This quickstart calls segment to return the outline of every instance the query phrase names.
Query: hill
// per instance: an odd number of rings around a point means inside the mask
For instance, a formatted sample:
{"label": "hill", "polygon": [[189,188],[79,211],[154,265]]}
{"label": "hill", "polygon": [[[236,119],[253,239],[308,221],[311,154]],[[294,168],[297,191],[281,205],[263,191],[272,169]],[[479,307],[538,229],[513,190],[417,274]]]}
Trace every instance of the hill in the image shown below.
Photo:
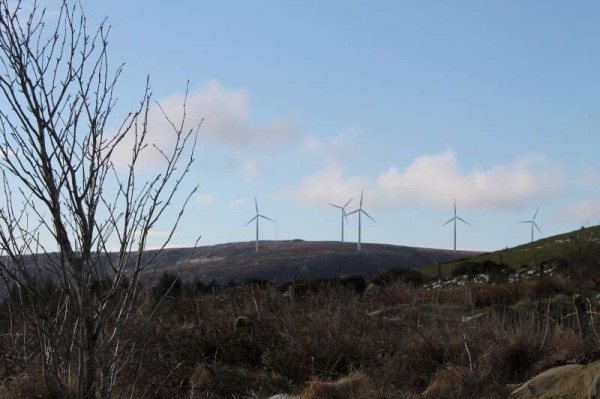
{"label": "hill", "polygon": [[153,281],[162,271],[177,272],[183,267],[182,276],[184,280],[200,279],[201,281],[238,282],[253,278],[274,282],[292,281],[296,279],[309,279],[328,278],[344,275],[359,275],[368,278],[387,270],[400,267],[415,269],[429,265],[473,257],[480,252],[420,248],[380,244],[363,244],[362,252],[356,252],[356,243],[326,242],[294,241],[268,241],[260,242],[260,251],[256,254],[254,242],[231,243],[218,245],[165,250],[158,259],[158,272],[149,278]]}
{"label": "hill", "polygon": [[[470,260],[477,262],[488,260],[501,264],[509,265],[518,269],[525,265],[529,266],[533,266],[543,262],[549,262],[569,257],[577,251],[584,249],[591,243],[600,241],[600,226],[592,226],[594,227],[583,228],[569,232],[537,240],[536,241],[515,247],[488,253],[481,253]],[[446,275],[461,262],[455,261],[451,261],[442,265],[442,273]],[[425,274],[429,276],[437,275],[438,271],[437,267],[431,265],[420,270]]]}

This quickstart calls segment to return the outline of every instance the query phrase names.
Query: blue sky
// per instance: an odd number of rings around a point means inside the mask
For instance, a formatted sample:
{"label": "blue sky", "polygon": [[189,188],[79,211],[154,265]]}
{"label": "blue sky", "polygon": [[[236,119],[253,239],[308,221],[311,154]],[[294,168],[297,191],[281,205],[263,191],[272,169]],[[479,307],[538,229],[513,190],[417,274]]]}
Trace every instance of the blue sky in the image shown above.
{"label": "blue sky", "polygon": [[[452,248],[452,227],[441,225],[452,216],[452,202],[456,198],[458,213],[473,226],[459,226],[458,248],[491,250],[528,242],[529,228],[517,221],[530,219],[539,205],[538,223],[545,236],[600,223],[600,162],[598,157],[600,105],[600,26],[597,22],[600,4],[590,1],[571,3],[560,1],[301,1],[162,2],[106,0],[82,2],[91,26],[106,18],[112,27],[108,54],[113,65],[126,64],[118,89],[119,100],[117,116],[137,106],[148,74],[155,99],[176,116],[189,79],[188,120],[192,123],[204,118],[194,170],[187,182],[200,185],[200,192],[191,203],[172,245],[191,246],[199,233],[202,245],[254,239],[254,228],[243,226],[254,214],[253,196],[257,196],[261,213],[278,220],[277,227],[267,222],[261,228],[261,239],[338,240],[340,235],[339,214],[328,202],[343,203],[354,196],[350,211],[356,208],[362,187],[365,191],[365,207],[378,223],[364,222],[363,241],[415,246]],[[164,123],[151,114],[152,136],[157,143],[164,141]],[[357,240],[357,219],[350,217],[346,239]],[[161,227],[154,234],[160,239]]]}

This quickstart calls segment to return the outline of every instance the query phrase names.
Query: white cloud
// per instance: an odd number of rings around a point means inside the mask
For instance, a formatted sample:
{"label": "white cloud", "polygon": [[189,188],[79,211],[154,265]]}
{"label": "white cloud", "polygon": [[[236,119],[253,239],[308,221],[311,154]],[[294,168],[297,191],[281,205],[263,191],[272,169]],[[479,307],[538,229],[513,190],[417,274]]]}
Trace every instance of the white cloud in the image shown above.
{"label": "white cloud", "polygon": [[324,138],[312,135],[306,135],[299,141],[298,152],[300,155],[322,159],[326,163],[331,164],[340,162],[347,157],[358,153],[358,146],[354,145],[346,134],[340,134],[334,137]]}
{"label": "white cloud", "polygon": [[229,203],[229,208],[234,209],[240,208],[242,206],[248,202],[248,199],[246,198],[237,198]]}
{"label": "white cloud", "polygon": [[388,207],[413,203],[426,204],[434,206],[446,206],[454,199],[462,205],[480,209],[516,207],[537,199],[545,199],[558,195],[566,186],[566,173],[563,166],[552,162],[541,156],[534,155],[521,158],[512,163],[496,165],[486,170],[475,170],[465,173],[459,169],[458,160],[453,151],[448,150],[438,154],[425,155],[416,159],[404,169],[392,167],[377,176],[373,185],[364,177],[346,176],[342,168],[336,165],[328,165],[321,171],[304,179],[297,188],[287,189],[283,192],[301,202],[322,203],[334,201],[345,201],[350,196],[360,193],[361,188],[365,187],[365,197],[375,207]]}
{"label": "white cloud", "polygon": [[584,200],[568,206],[556,213],[555,218],[561,221],[579,223],[587,222],[591,221],[595,224],[600,217],[600,200]]}
{"label": "white cloud", "polygon": [[[365,187],[368,183],[366,179],[359,177],[346,177],[342,168],[336,165],[329,165],[323,170],[304,179],[298,187],[284,190],[283,194],[300,202],[305,202],[317,204],[338,203],[345,203],[351,197],[360,195],[361,189]],[[370,195],[368,189],[366,195]]]}
{"label": "white cloud", "polygon": [[520,206],[529,201],[542,198],[554,197],[566,187],[566,172],[561,164],[552,163],[543,156],[532,155],[521,158],[512,163],[496,165],[486,170],[476,170],[466,173],[461,172],[454,151],[448,150],[439,154],[421,156],[415,160],[404,170],[392,167],[378,177],[377,184],[381,188],[383,197],[393,203],[419,202],[423,201],[433,205],[445,205],[453,199],[466,206],[477,208],[500,208]]}
{"label": "white cloud", "polygon": [[201,205],[206,206],[213,204],[215,199],[214,195],[203,193],[201,193],[196,196],[196,202]]}
{"label": "white cloud", "polygon": [[[273,148],[291,139],[296,133],[296,127],[293,121],[288,118],[277,119],[263,124],[251,123],[249,115],[250,111],[249,96],[247,92],[242,90],[229,90],[223,87],[218,80],[210,80],[204,87],[188,94],[187,101],[183,93],[174,94],[158,101],[160,107],[156,104],[151,104],[148,116],[148,129],[147,140],[150,145],[141,160],[142,166],[150,166],[161,158],[159,153],[151,146],[155,145],[162,149],[172,148],[174,135],[173,130],[165,115],[178,127],[183,117],[183,105],[186,100],[185,129],[194,129],[204,120],[199,131],[199,137],[213,143],[231,148],[242,152]],[[117,163],[126,165],[130,157],[133,137],[131,136],[120,144],[119,150],[115,155]]]}
{"label": "white cloud", "polygon": [[255,160],[251,159],[246,161],[242,164],[242,172],[245,180],[248,181],[254,180],[257,176],[258,173],[258,169],[257,164]]}
{"label": "white cloud", "polygon": [[[275,120],[265,124],[252,124],[249,120],[249,96],[247,92],[242,90],[228,90],[222,87],[218,80],[210,80],[201,91],[190,94],[188,101],[188,108],[199,114],[196,118],[204,117],[205,121],[200,132],[202,137],[209,138],[219,143],[243,149],[249,147],[272,147],[291,137],[295,131],[294,123],[290,119],[284,118]],[[163,106],[176,109],[180,106],[182,98],[181,94],[165,99]]]}

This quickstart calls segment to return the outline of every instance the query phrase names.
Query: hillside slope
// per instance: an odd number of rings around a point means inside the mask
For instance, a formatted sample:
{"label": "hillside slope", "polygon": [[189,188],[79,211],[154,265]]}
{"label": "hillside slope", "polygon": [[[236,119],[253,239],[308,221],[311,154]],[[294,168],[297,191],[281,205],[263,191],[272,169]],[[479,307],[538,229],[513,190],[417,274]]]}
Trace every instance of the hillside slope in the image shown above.
{"label": "hillside slope", "polygon": [[[526,265],[533,266],[542,262],[552,261],[563,258],[567,258],[577,251],[584,250],[589,245],[600,241],[600,226],[592,226],[594,227],[583,228],[569,232],[537,240],[533,242],[514,247],[488,253],[481,253],[470,260],[480,262],[486,260],[490,260],[500,264],[501,263],[517,268]],[[450,261],[442,266],[442,270],[443,274],[448,274],[459,262]],[[421,271],[430,276],[436,275],[438,271],[437,267],[429,266],[422,269]]]}
{"label": "hillside slope", "polygon": [[[442,249],[419,248],[380,244],[363,244],[362,252],[357,252],[355,243],[295,241],[268,241],[260,242],[260,250],[257,254],[254,249],[254,242],[234,243],[199,247],[195,249],[168,249],[159,258],[158,274],[163,271],[176,272],[183,268],[182,276],[184,280],[199,279],[203,281],[215,280],[222,283],[232,281],[239,282],[249,278],[253,278],[276,282],[282,282],[303,279],[327,278],[343,275],[355,274],[367,278],[390,269],[400,267],[415,269],[428,265],[460,259],[469,258],[480,252],[442,250]],[[156,274],[149,278],[154,281]]]}

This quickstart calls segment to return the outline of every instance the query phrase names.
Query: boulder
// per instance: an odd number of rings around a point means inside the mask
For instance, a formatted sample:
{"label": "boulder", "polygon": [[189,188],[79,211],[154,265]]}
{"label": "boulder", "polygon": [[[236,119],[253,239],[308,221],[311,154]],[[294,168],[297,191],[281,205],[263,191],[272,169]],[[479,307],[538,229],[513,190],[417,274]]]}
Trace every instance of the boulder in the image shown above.
{"label": "boulder", "polygon": [[600,379],[600,360],[586,365],[572,364],[557,367],[549,369],[534,377],[512,392],[508,399],[589,399],[598,398],[600,393],[599,385]]}

